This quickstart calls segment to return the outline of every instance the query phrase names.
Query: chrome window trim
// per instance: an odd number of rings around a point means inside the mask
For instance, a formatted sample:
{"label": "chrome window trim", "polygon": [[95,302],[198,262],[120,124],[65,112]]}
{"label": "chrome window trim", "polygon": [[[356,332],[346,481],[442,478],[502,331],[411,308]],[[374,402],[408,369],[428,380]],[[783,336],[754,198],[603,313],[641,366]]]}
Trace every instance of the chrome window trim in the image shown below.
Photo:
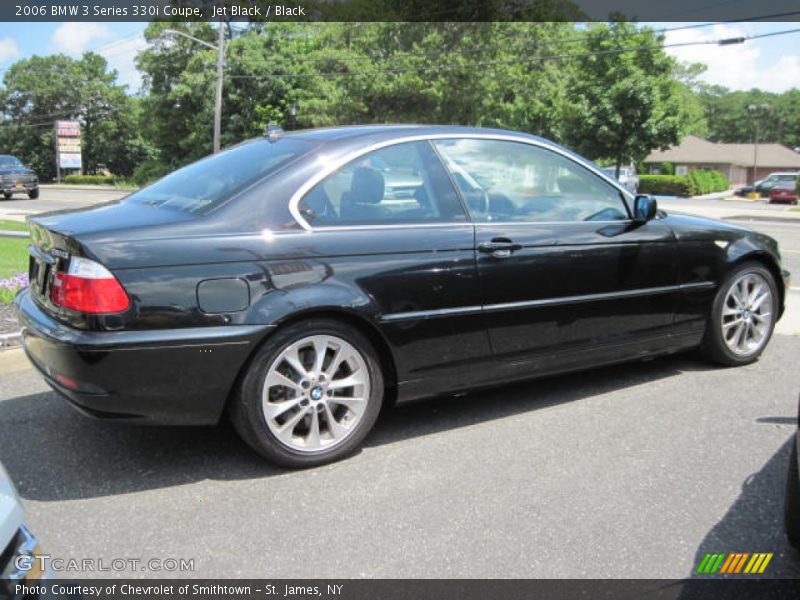
{"label": "chrome window trim", "polygon": [[381,321],[386,322],[414,320],[470,314],[482,312],[492,312],[525,308],[532,308],[579,303],[656,295],[702,289],[712,289],[718,286],[714,281],[699,282],[612,292],[571,296],[486,305],[474,305],[459,307],[387,314],[381,317]]}
{"label": "chrome window trim", "polygon": [[[627,200],[632,198],[631,193],[618,182],[613,180],[598,168],[580,163],[569,153],[546,142],[515,135],[471,133],[443,133],[441,134],[425,134],[401,137],[374,143],[350,153],[332,162],[316,173],[305,182],[294,192],[289,201],[289,211],[297,223],[306,231],[375,229],[380,228],[413,228],[425,226],[452,226],[452,223],[424,223],[416,224],[329,226],[314,227],[305,220],[299,210],[299,203],[312,188],[324,179],[349,163],[368,153],[384,148],[400,144],[421,141],[429,141],[447,139],[477,139],[523,143],[557,153],[578,166],[598,176],[621,193],[623,203],[630,217],[630,207]],[[575,221],[558,221],[554,222],[510,222],[518,224],[554,224],[575,223]],[[475,225],[487,223],[469,220],[457,223]],[[617,223],[630,222],[631,219],[605,222],[591,221],[595,223]],[[498,225],[507,223],[497,222]]]}

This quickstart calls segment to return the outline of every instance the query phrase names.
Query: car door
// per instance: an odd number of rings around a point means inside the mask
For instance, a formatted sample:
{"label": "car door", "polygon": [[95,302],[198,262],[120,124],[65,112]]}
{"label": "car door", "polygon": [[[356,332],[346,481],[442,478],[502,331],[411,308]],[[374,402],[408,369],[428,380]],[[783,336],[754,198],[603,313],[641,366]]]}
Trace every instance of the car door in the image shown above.
{"label": "car door", "polygon": [[[550,148],[521,141],[463,138],[436,140],[435,146],[454,176],[476,227],[476,253],[483,308],[493,350],[499,358],[531,359],[555,367],[568,365],[567,353],[589,359],[586,352],[610,356],[626,352],[625,345],[666,335],[672,324],[678,293],[677,247],[672,230],[658,219],[639,224],[630,219],[629,208],[621,191],[591,169],[566,154]],[[464,180],[475,182],[482,188],[478,193],[473,184],[462,190]]]}
{"label": "car door", "polygon": [[[299,202],[298,209],[312,231],[314,254],[324,257],[330,275],[325,284],[333,297],[339,289],[359,289],[373,308],[380,330],[394,350],[402,398],[433,394],[446,385],[452,387],[453,374],[465,372],[464,364],[483,365],[492,354],[484,323],[480,314],[480,299],[474,247],[474,230],[447,173],[428,141],[414,141],[390,145],[364,154],[330,174],[312,188]],[[470,378],[459,378],[457,382],[468,385]]]}

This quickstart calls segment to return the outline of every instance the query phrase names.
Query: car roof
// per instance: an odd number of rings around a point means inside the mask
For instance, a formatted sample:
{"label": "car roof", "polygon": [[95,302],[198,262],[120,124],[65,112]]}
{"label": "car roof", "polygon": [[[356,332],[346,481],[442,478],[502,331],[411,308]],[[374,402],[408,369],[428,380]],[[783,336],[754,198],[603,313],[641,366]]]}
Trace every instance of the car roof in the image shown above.
{"label": "car roof", "polygon": [[334,143],[338,141],[352,142],[362,138],[375,142],[386,141],[396,138],[415,136],[455,135],[492,135],[517,137],[521,139],[529,139],[533,138],[545,143],[554,144],[551,141],[528,134],[509,130],[451,125],[390,124],[379,125],[356,125],[303,130],[284,134],[289,137],[324,143]]}

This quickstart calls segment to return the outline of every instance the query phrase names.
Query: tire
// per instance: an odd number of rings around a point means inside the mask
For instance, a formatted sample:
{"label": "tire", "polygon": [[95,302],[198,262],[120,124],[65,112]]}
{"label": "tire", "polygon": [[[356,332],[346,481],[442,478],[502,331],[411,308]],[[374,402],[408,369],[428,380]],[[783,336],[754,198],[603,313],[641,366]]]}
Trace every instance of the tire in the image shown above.
{"label": "tire", "polygon": [[[725,366],[736,366],[749,364],[758,359],[772,335],[778,310],[778,290],[773,276],[761,262],[748,261],[735,267],[722,283],[714,300],[701,347],[701,351],[709,360]],[[761,293],[769,291],[769,296],[760,300]],[[741,305],[737,295],[743,295]],[[756,285],[760,286],[760,292],[756,290]]]}
{"label": "tire", "polygon": [[[338,321],[326,319],[311,319],[281,328],[257,350],[231,401],[230,416],[235,428],[244,441],[265,458],[278,465],[293,468],[313,467],[341,459],[356,450],[372,428],[380,412],[384,394],[383,376],[376,352],[369,340],[359,331]],[[317,368],[318,348],[323,348],[322,370]],[[336,384],[346,380],[354,385],[344,387]]]}
{"label": "tire", "polygon": [[3,193],[5,200],[9,200],[12,199],[13,195],[12,193]]}
{"label": "tire", "polygon": [[798,470],[797,445],[797,438],[795,438],[795,442],[792,446],[787,475],[785,502],[785,530],[788,540],[796,549],[800,550],[800,484]]}
{"label": "tire", "polygon": [[38,199],[39,197],[39,188],[35,188],[37,189],[28,192],[28,195],[29,199]]}

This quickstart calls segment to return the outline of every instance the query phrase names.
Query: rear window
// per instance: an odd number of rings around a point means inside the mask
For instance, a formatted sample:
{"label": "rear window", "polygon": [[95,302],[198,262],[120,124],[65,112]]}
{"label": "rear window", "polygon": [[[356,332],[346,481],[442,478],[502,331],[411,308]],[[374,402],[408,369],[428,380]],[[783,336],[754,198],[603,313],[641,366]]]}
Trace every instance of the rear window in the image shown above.
{"label": "rear window", "polygon": [[313,146],[310,142],[285,138],[274,141],[260,140],[248,142],[191,164],[172,173],[128,197],[128,201],[159,207],[175,209],[193,213],[206,213],[224,202],[239,191],[310,151]]}

